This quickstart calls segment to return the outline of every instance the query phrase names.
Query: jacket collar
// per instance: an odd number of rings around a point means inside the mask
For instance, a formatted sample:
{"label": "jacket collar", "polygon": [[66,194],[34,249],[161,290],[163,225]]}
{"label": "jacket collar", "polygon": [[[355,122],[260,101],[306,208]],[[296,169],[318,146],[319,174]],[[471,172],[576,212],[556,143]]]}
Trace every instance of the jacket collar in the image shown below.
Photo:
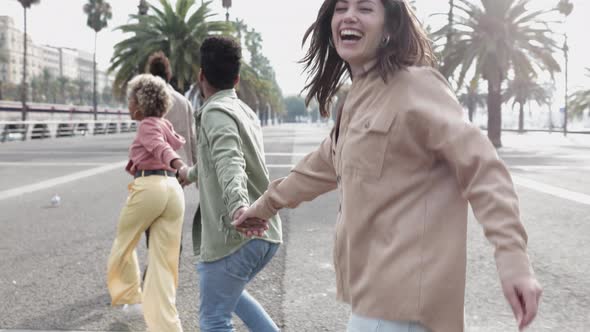
{"label": "jacket collar", "polygon": [[234,99],[238,97],[237,96],[235,89],[231,88],[233,89],[229,89],[221,90],[217,92],[208,98],[201,107],[201,109],[204,109],[207,105],[216,101],[223,98],[230,98]]}

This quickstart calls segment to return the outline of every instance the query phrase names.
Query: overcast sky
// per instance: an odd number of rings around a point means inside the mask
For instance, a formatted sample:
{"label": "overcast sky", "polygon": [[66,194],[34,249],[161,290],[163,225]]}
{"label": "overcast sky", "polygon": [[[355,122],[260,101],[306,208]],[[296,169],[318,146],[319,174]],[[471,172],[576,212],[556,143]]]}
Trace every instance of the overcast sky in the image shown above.
{"label": "overcast sky", "polygon": [[[301,72],[302,66],[296,62],[301,59],[304,53],[301,47],[301,40],[306,29],[313,21],[322,2],[321,0],[233,0],[233,6],[230,11],[230,19],[241,18],[251,27],[260,32],[263,38],[263,51],[275,69],[278,82],[285,95],[297,94],[303,87],[306,78]],[[28,30],[35,43],[76,48],[92,52],[94,31],[86,26],[86,17],[81,10],[85,0],[41,0],[40,4],[33,6],[28,15],[29,26]],[[584,67],[590,67],[590,21],[587,16],[590,11],[590,0],[572,0],[575,6],[566,27],[569,37],[570,51],[570,87],[575,88],[590,84],[590,80],[584,77]],[[128,15],[137,12],[138,0],[110,0],[113,10],[113,18],[106,29],[99,33],[97,56],[99,68],[106,69],[112,54],[113,46],[125,37],[113,28],[128,22]],[[427,23],[437,26],[444,17],[434,18],[430,14],[446,12],[448,8],[448,0],[417,0],[418,16]],[[23,11],[21,5],[15,0],[0,0],[0,15],[7,15],[13,18],[17,27],[22,30],[23,20]],[[546,8],[554,6],[559,0],[532,0],[532,5]],[[216,18],[223,21],[225,12],[221,5],[221,0],[215,0],[213,7],[219,14]],[[558,91],[562,91],[563,73],[556,77]],[[557,54],[557,59],[563,65],[563,55]]]}

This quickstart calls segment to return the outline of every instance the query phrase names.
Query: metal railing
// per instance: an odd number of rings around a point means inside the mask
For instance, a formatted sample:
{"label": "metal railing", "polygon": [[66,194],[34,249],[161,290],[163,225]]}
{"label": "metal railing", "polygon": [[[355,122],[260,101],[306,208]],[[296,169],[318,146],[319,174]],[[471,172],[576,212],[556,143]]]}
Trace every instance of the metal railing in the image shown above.
{"label": "metal railing", "polygon": [[87,120],[67,120],[65,121],[0,121],[0,142],[17,141],[36,139],[41,139],[78,136],[95,135],[104,135],[131,132],[137,131],[137,122],[132,120],[103,120],[99,121]]}

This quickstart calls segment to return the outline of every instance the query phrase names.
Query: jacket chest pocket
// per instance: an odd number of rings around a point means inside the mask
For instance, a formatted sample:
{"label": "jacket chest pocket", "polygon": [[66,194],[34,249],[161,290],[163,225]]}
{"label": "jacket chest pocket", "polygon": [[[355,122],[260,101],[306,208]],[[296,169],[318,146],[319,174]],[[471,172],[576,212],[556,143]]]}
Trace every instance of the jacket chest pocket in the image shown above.
{"label": "jacket chest pocket", "polygon": [[342,149],[342,162],[343,168],[365,179],[377,179],[381,177],[385,159],[390,139],[390,129],[395,118],[394,114],[379,114],[379,116],[370,115],[351,120]]}

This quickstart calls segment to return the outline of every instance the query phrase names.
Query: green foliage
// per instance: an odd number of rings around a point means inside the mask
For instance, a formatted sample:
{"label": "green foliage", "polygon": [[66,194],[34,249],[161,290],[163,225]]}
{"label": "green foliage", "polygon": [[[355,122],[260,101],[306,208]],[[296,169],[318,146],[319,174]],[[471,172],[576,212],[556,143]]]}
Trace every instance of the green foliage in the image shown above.
{"label": "green foliage", "polygon": [[453,29],[453,46],[442,54],[442,62],[441,71],[447,78],[458,70],[459,74],[457,81],[459,87],[463,85],[466,76],[471,68],[475,70],[475,76],[482,75],[484,80],[496,73],[500,73],[502,78],[506,78],[509,70],[527,73],[547,72],[553,74],[560,71],[560,67],[553,54],[558,48],[554,33],[546,16],[550,11],[544,10],[530,11],[526,9],[531,0],[481,0],[481,5],[476,5],[472,0],[459,0],[454,4],[456,13],[453,26],[446,25],[433,34],[436,43],[444,42],[449,29]]}
{"label": "green foliage", "polygon": [[93,29],[97,33],[107,26],[109,21],[112,17],[112,11],[111,7],[109,3],[103,0],[89,0],[83,7],[84,14],[87,14],[87,26]]}
{"label": "green foliage", "polygon": [[250,63],[243,63],[240,75],[241,77],[238,87],[238,91],[240,98],[246,102],[249,106],[256,110],[266,110],[268,105],[277,114],[284,114],[285,110],[285,106],[281,89],[276,81],[274,69],[272,67],[269,60],[262,54],[262,35],[253,29],[249,29],[247,25],[241,20],[237,20],[233,23],[236,37],[242,44],[243,49],[247,50],[250,56]]}
{"label": "green foliage", "polygon": [[540,105],[548,105],[551,101],[551,92],[545,87],[537,83],[534,76],[531,75],[527,76],[517,76],[512,80],[509,81],[503,95],[503,100],[506,102],[513,100],[513,107],[517,104],[525,104],[529,101],[533,101]]}
{"label": "green foliage", "polygon": [[[584,111],[588,110],[590,107],[590,89],[581,89],[573,93],[569,98],[569,109],[571,110],[571,114],[575,116],[582,116]],[[590,68],[586,68],[587,73],[586,74],[587,77],[590,78]]]}
{"label": "green foliage", "polygon": [[36,4],[37,4],[41,1],[39,0],[18,0],[18,1],[23,7],[23,8],[27,9],[31,7],[31,5]]}
{"label": "green foliage", "polygon": [[[525,76],[531,75],[538,76],[542,71],[552,75],[560,71],[560,67],[554,55],[558,48],[551,24],[546,15],[555,10],[527,10],[531,0],[480,0],[480,5],[471,0],[454,0],[454,23],[446,25],[432,34],[439,48],[444,50],[439,53],[442,62],[440,68],[441,72],[447,77],[456,76],[457,87],[461,89],[468,74],[472,74],[476,78],[481,77],[488,82],[488,135],[494,146],[501,147],[501,107],[502,103],[501,88],[510,71]],[[452,35],[452,44],[445,48],[444,44],[449,34]]]}
{"label": "green foliage", "polygon": [[134,22],[116,28],[124,33],[131,33],[130,37],[116,44],[109,71],[116,72],[114,89],[118,97],[124,96],[127,82],[135,75],[144,71],[147,60],[151,54],[157,51],[163,51],[170,60],[173,78],[171,84],[181,92],[186,92],[195,79],[198,73],[200,58],[199,50],[202,42],[208,35],[227,33],[231,32],[231,26],[225,22],[209,20],[214,16],[210,7],[211,1],[205,2],[193,11],[196,6],[195,0],[178,0],[175,7],[167,0],[159,0],[161,8],[150,4],[150,14],[144,15],[129,15]]}
{"label": "green foliage", "polygon": [[307,112],[305,104],[305,99],[300,96],[290,96],[285,98],[285,102],[286,110],[287,115],[286,118],[288,122],[297,122],[297,117],[306,116]]}

